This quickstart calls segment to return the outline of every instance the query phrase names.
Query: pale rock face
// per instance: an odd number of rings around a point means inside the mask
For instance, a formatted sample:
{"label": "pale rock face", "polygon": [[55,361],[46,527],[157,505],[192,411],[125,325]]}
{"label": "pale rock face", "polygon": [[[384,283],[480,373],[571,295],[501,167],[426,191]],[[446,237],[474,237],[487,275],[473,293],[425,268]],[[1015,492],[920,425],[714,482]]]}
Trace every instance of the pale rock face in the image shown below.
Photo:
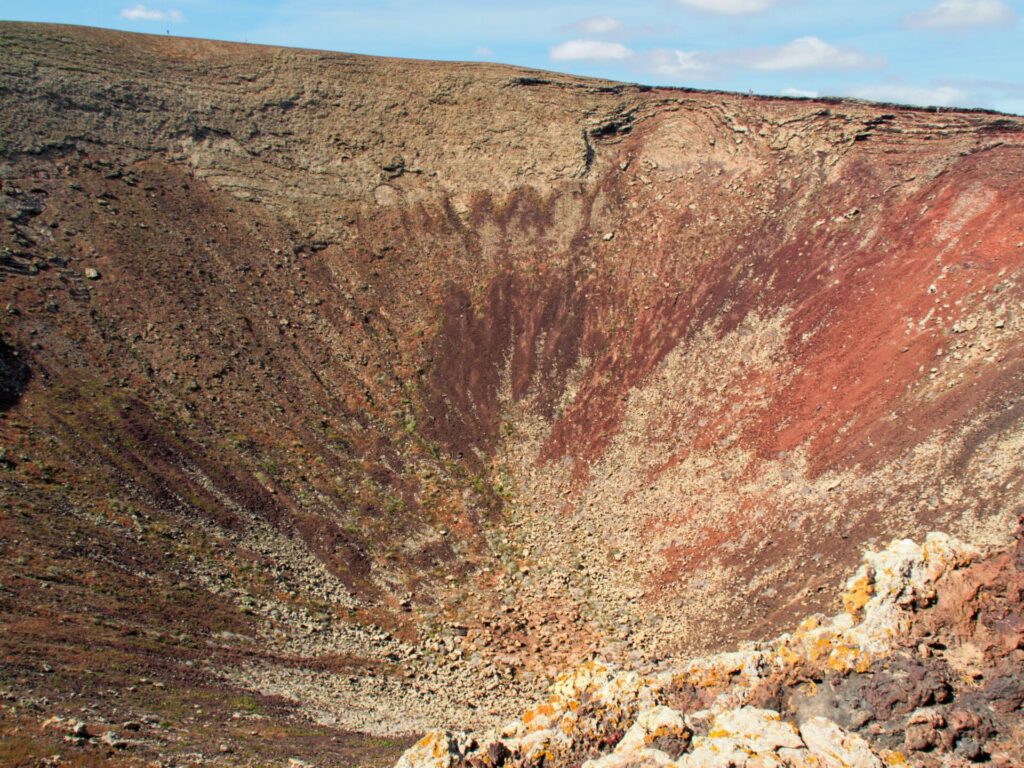
{"label": "pale rock face", "polygon": [[628,753],[645,749],[658,738],[667,737],[686,742],[690,741],[691,733],[680,713],[668,707],[660,705],[642,712],[616,747],[615,753]]}
{"label": "pale rock face", "polygon": [[769,710],[758,709],[750,707],[743,708],[722,713],[715,718],[709,736],[714,739],[718,733],[733,740],[743,748],[756,753],[776,751],[780,748],[798,748],[804,745],[797,730],[791,723],[783,722],[779,713]]}
{"label": "pale rock face", "polygon": [[585,762],[581,768],[674,768],[677,764],[664,752],[651,749],[641,749],[624,753],[615,752],[599,759]]}
{"label": "pale rock face", "polygon": [[671,756],[662,750],[650,747],[653,743],[661,739],[668,739],[679,745],[680,750],[688,745],[692,734],[680,713],[668,707],[660,705],[641,713],[611,754],[583,763],[583,768],[627,768],[627,766],[675,766]]}
{"label": "pale rock face", "polygon": [[[573,672],[562,676],[551,686],[549,698],[527,711],[520,720],[506,725],[501,732],[503,742],[512,751],[517,751],[527,758],[565,753],[578,744],[596,736],[605,722],[632,723],[643,710],[653,707],[658,702],[655,683],[632,672],[619,671],[599,662],[589,662]],[[584,695],[592,706],[582,707]]]}
{"label": "pale rock face", "polygon": [[[641,713],[611,754],[584,763],[582,768],[883,768],[883,761],[860,736],[845,731],[832,721],[819,717],[808,720],[799,730],[776,711],[745,707],[720,713],[712,722],[708,735],[695,738],[689,751],[675,760],[663,751],[649,746],[658,737],[689,738],[690,731],[679,712],[664,706],[657,706]],[[395,768],[454,768],[477,747],[475,740],[465,734],[435,732],[425,737],[407,752]],[[551,733],[539,731],[522,739],[506,739],[501,742],[510,750],[518,749],[520,755],[554,754],[550,740]],[[579,746],[570,739],[563,743],[564,747]]]}
{"label": "pale rock face", "polygon": [[763,768],[782,768],[783,764],[777,760],[773,761],[767,761],[761,758],[753,758],[735,744],[728,740],[722,739],[702,743],[675,764],[680,768],[747,768],[753,759],[759,759]]}
{"label": "pale rock face", "polygon": [[766,651],[756,650],[745,650],[736,652],[724,653],[693,660],[684,666],[680,672],[674,676],[672,682],[676,684],[687,684],[706,689],[717,689],[728,683],[728,688],[720,694],[711,708],[715,711],[740,707],[746,703],[746,693],[770,673],[775,663],[774,655]]}
{"label": "pale rock face", "polygon": [[872,660],[888,653],[896,639],[905,634],[912,619],[911,608],[934,598],[934,583],[945,573],[968,563],[980,554],[977,550],[940,533],[929,533],[923,547],[909,540],[894,541],[883,551],[865,553],[863,566],[848,580],[842,599],[845,611],[831,618],[813,617],[806,620],[791,634],[783,635],[778,644],[779,663],[793,667],[808,662],[821,665],[835,671],[864,671]]}
{"label": "pale rock face", "polygon": [[711,709],[715,711],[738,708],[748,703],[750,693],[758,682],[782,671],[808,664],[839,672],[864,671],[874,659],[886,655],[899,637],[905,634],[912,619],[912,607],[934,598],[934,583],[945,573],[965,565],[979,555],[979,551],[940,533],[930,533],[922,547],[909,540],[895,541],[882,551],[864,554],[864,563],[848,581],[842,599],[844,611],[832,617],[812,616],[805,620],[791,633],[784,634],[773,642],[734,652],[719,654],[692,660],[671,676],[673,685],[686,684],[718,692]]}
{"label": "pale rock face", "polygon": [[820,758],[825,768],[882,768],[883,764],[880,758],[874,754],[865,740],[857,735],[846,732],[833,722],[821,717],[808,719],[800,729],[800,733],[810,752],[816,757]]}
{"label": "pale rock face", "polygon": [[[481,755],[499,743],[520,765],[542,758],[546,766],[568,765],[577,754],[606,749],[610,734],[622,733],[608,754],[584,763],[585,768],[874,768],[905,763],[899,753],[876,754],[865,739],[822,717],[810,718],[799,727],[774,711],[748,706],[757,686],[801,668],[847,672],[864,671],[872,661],[884,657],[909,630],[913,611],[936,600],[936,583],[944,574],[968,564],[981,553],[942,534],[930,534],[922,547],[908,540],[896,541],[881,552],[865,554],[863,566],[847,581],[842,613],[831,618],[813,616],[788,635],[738,651],[692,660],[679,669],[647,678],[594,660],[557,679],[546,699],[478,745],[468,735],[439,732],[427,736],[407,752],[396,768],[455,768],[464,757]],[[666,690],[674,687],[706,691],[712,704],[705,710],[682,713],[666,706]],[[670,744],[677,754],[671,755],[657,746]]]}
{"label": "pale rock face", "polygon": [[970,562],[980,552],[941,533],[929,533],[923,546],[908,540],[897,541],[881,552],[864,554],[865,563],[848,582],[844,600],[848,615],[857,616],[857,592],[868,590],[869,598],[862,608],[863,619],[843,633],[850,644],[868,653],[883,653],[890,647],[892,639],[906,632],[911,615],[907,610],[920,601],[927,602],[934,598],[934,583],[947,571]]}
{"label": "pale rock face", "polygon": [[740,766],[751,765],[754,759],[764,766],[783,766],[777,751],[782,748],[798,749],[804,745],[794,725],[783,721],[777,712],[749,707],[723,712],[715,717],[707,736],[695,738],[692,752],[682,757],[677,763],[678,768],[716,768],[735,765]]}

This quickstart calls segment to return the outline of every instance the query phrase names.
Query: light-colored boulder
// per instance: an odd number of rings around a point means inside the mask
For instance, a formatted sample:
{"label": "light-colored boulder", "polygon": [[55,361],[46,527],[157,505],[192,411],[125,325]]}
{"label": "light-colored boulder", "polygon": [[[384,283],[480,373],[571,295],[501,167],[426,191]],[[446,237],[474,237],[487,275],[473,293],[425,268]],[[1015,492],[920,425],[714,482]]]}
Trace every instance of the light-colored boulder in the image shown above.
{"label": "light-colored boulder", "polygon": [[640,751],[650,746],[652,742],[661,737],[674,738],[687,743],[692,735],[680,713],[666,706],[658,706],[641,713],[615,749],[615,753],[624,754]]}
{"label": "light-colored boulder", "polygon": [[614,752],[598,759],[585,762],[581,768],[675,768],[676,764],[669,755],[661,751],[652,749],[643,749],[622,753]]}
{"label": "light-colored boulder", "polygon": [[694,741],[692,751],[677,760],[677,768],[759,768],[781,768],[785,765],[778,753],[783,748],[798,749],[803,747],[803,742],[795,726],[783,720],[778,712],[750,707],[744,707],[719,713],[715,717],[706,736],[697,737]]}
{"label": "light-colored boulder", "polygon": [[709,738],[724,737],[734,741],[745,749],[757,754],[774,752],[781,748],[798,748],[804,745],[795,725],[783,720],[778,712],[750,707],[743,708],[722,713],[716,716],[709,733]]}
{"label": "light-colored boulder", "polygon": [[800,733],[811,754],[821,759],[824,768],[882,768],[883,762],[870,748],[866,741],[859,735],[847,732],[830,720],[820,717],[815,717],[808,720],[801,726]]}

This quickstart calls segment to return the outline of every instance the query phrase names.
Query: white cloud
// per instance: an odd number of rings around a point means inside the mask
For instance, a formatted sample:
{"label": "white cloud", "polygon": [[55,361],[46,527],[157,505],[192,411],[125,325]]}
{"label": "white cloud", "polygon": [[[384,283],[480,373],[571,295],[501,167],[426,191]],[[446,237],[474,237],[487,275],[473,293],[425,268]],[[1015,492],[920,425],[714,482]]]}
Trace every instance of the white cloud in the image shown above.
{"label": "white cloud", "polygon": [[483,46],[479,46],[474,51],[474,55],[478,57],[488,58],[494,56],[494,51],[490,48]]}
{"label": "white cloud", "polygon": [[867,100],[924,106],[950,106],[964,103],[968,96],[967,91],[951,86],[923,87],[894,84],[883,84],[858,88],[853,90],[850,95]]}
{"label": "white cloud", "polygon": [[662,49],[655,49],[646,54],[645,68],[654,74],[670,77],[690,76],[706,72],[712,68],[712,64],[703,53],[678,50]]}
{"label": "white cloud", "polygon": [[816,37],[811,36],[796,39],[789,43],[776,47],[740,52],[738,57],[754,69],[765,71],[783,71],[829,69],[853,69],[870,67],[879,64],[879,60],[854,50],[838,48]]}
{"label": "white cloud", "polygon": [[554,61],[595,60],[624,60],[633,56],[633,51],[621,44],[608,42],[588,40],[572,40],[553,47],[550,51],[550,58]]}
{"label": "white cloud", "polygon": [[958,30],[966,28],[1010,24],[1014,23],[1017,17],[1013,10],[1002,0],[941,0],[927,10],[909,15],[905,20],[908,25],[916,27],[939,29]]}
{"label": "white cloud", "polygon": [[617,18],[610,16],[596,16],[582,20],[568,28],[585,35],[603,35],[612,33],[623,29],[623,23]]}
{"label": "white cloud", "polygon": [[156,21],[179,22],[183,21],[183,16],[180,10],[172,9],[168,10],[152,9],[140,4],[134,6],[122,9],[120,16],[126,19],[133,20]]}
{"label": "white cloud", "polygon": [[816,98],[820,95],[817,91],[807,90],[791,87],[781,90],[781,95],[790,97],[805,98]]}
{"label": "white cloud", "polygon": [[[777,47],[742,49],[713,52],[689,51],[673,49],[653,49],[633,56],[634,64],[652,74],[669,78],[690,77],[731,70],[790,71],[811,70],[835,70],[868,68],[883,63],[881,58],[870,56],[855,50],[836,47],[816,37],[803,37]],[[789,95],[816,97],[816,92],[789,89]]]}
{"label": "white cloud", "polygon": [[969,79],[967,80],[949,80],[947,84],[964,91],[971,97],[969,102],[965,100],[958,102],[958,106],[978,106],[1019,115],[1024,115],[1024,82],[1011,82],[999,80]]}
{"label": "white cloud", "polygon": [[737,16],[761,12],[775,5],[778,0],[676,0],[677,4],[684,7],[717,14]]}

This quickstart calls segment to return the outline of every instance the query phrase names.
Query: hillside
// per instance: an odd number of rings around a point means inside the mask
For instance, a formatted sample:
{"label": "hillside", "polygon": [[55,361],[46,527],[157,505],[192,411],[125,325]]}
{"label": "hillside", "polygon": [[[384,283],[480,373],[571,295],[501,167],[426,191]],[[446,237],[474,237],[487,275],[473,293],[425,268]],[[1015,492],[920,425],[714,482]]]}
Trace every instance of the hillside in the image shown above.
{"label": "hillside", "polygon": [[[249,764],[388,765],[429,729],[485,730],[517,714],[561,672],[594,658],[651,674],[669,663],[777,636],[813,612],[836,613],[836,590],[870,549],[940,530],[996,557],[1010,545],[1022,505],[1021,449],[1024,444],[1024,119],[994,114],[650,88],[491,65],[415,62],[55,26],[0,23],[0,213],[0,463],[0,697],[0,763],[22,764],[57,753],[76,761]],[[75,719],[94,736],[63,736]]]}

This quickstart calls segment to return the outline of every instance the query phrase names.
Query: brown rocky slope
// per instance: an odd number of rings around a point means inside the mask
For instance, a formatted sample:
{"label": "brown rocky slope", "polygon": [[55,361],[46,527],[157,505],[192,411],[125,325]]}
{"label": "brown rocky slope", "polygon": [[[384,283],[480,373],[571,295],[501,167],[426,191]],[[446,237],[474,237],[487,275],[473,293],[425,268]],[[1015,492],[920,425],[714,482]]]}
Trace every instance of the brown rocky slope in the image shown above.
{"label": "brown rocky slope", "polygon": [[[0,237],[0,434],[3,440],[0,638],[4,760],[62,759],[245,763],[303,758],[323,764],[388,764],[412,738],[433,727],[483,728],[511,716],[558,671],[595,655],[644,670],[669,657],[769,638],[815,610],[831,610],[832,586],[855,569],[864,548],[938,529],[982,547],[1008,542],[1021,501],[1024,121],[1007,116],[646,88],[494,66],[399,61],[52,26],[0,25],[0,203],[6,226]],[[98,737],[63,739],[38,724],[52,713],[81,720]]]}

